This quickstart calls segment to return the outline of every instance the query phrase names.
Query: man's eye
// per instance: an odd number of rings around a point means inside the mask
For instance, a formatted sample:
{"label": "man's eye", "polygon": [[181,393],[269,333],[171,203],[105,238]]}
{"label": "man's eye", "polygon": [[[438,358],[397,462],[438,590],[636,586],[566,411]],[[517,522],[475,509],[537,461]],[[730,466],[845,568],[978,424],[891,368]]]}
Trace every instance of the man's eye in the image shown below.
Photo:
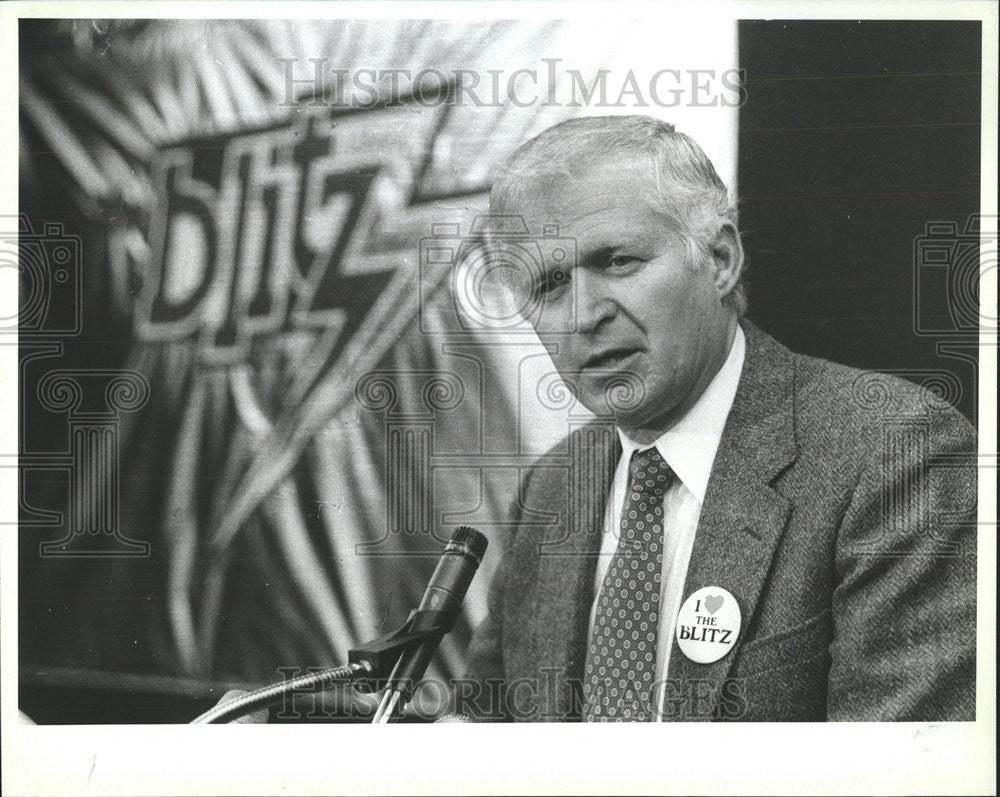
{"label": "man's eye", "polygon": [[643,261],[638,258],[625,255],[619,255],[613,257],[608,260],[608,268],[615,270],[626,270],[634,267]]}
{"label": "man's eye", "polygon": [[542,295],[554,292],[568,282],[569,276],[567,272],[561,269],[554,269],[543,276],[536,288],[537,293]]}

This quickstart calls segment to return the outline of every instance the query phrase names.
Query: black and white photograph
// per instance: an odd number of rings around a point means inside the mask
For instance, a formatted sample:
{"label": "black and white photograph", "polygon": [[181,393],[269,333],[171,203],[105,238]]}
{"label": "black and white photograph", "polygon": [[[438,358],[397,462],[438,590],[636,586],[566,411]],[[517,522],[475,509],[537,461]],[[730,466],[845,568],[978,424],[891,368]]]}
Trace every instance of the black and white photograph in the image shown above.
{"label": "black and white photograph", "polygon": [[0,11],[4,63],[0,363],[4,791],[12,794],[995,793],[996,684],[997,8],[989,2],[937,3],[621,3],[6,3]]}

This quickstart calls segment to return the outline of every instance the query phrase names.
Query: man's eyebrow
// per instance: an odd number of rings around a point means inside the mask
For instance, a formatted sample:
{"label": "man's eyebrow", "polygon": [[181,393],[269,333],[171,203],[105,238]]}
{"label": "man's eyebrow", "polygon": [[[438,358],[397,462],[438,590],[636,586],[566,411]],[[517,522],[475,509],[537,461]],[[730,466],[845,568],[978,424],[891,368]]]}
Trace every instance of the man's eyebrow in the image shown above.
{"label": "man's eyebrow", "polygon": [[575,265],[588,267],[596,265],[602,265],[620,248],[612,244],[608,244],[595,249],[582,252],[578,252],[578,263],[556,262],[546,257],[543,267],[543,274],[548,275],[561,270],[565,271]]}

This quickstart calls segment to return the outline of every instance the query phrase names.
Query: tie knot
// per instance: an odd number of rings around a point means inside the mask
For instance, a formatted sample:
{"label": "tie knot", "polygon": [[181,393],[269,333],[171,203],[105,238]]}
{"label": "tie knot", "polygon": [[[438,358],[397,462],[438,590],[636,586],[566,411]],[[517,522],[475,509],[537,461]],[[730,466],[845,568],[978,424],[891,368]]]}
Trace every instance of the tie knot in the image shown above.
{"label": "tie knot", "polygon": [[662,495],[670,484],[674,476],[673,471],[660,454],[657,448],[653,447],[642,451],[635,451],[632,456],[629,467],[630,487],[634,491],[650,495]]}

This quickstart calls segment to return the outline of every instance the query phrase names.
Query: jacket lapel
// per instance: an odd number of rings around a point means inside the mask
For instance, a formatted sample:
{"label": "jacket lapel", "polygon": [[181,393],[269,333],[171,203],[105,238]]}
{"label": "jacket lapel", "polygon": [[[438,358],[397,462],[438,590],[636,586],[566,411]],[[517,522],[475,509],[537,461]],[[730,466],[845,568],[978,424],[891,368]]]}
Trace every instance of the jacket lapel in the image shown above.
{"label": "jacket lapel", "polygon": [[696,534],[683,593],[685,598],[701,587],[718,586],[730,591],[737,601],[743,618],[737,644],[720,661],[700,665],[686,658],[674,643],[667,678],[684,682],[683,696],[690,693],[686,684],[694,679],[711,685],[711,689],[700,687],[699,695],[709,694],[709,709],[690,719],[710,719],[723,681],[752,618],[790,509],[789,502],[769,485],[797,455],[794,434],[793,397],[794,363],[790,352],[747,321],[744,323],[747,345],[743,372],[714,462]]}
{"label": "jacket lapel", "polygon": [[[535,598],[535,615],[538,619],[534,671],[529,677],[540,679],[535,691],[540,711],[539,720],[579,719],[590,607],[593,600],[593,583],[601,542],[605,507],[621,448],[613,423],[595,422],[575,431],[568,437],[569,453],[564,466],[547,470],[548,485],[536,494],[551,498],[552,505],[544,507],[558,516],[542,538],[539,548],[539,578]],[[554,678],[546,679],[542,670],[548,670]]]}

